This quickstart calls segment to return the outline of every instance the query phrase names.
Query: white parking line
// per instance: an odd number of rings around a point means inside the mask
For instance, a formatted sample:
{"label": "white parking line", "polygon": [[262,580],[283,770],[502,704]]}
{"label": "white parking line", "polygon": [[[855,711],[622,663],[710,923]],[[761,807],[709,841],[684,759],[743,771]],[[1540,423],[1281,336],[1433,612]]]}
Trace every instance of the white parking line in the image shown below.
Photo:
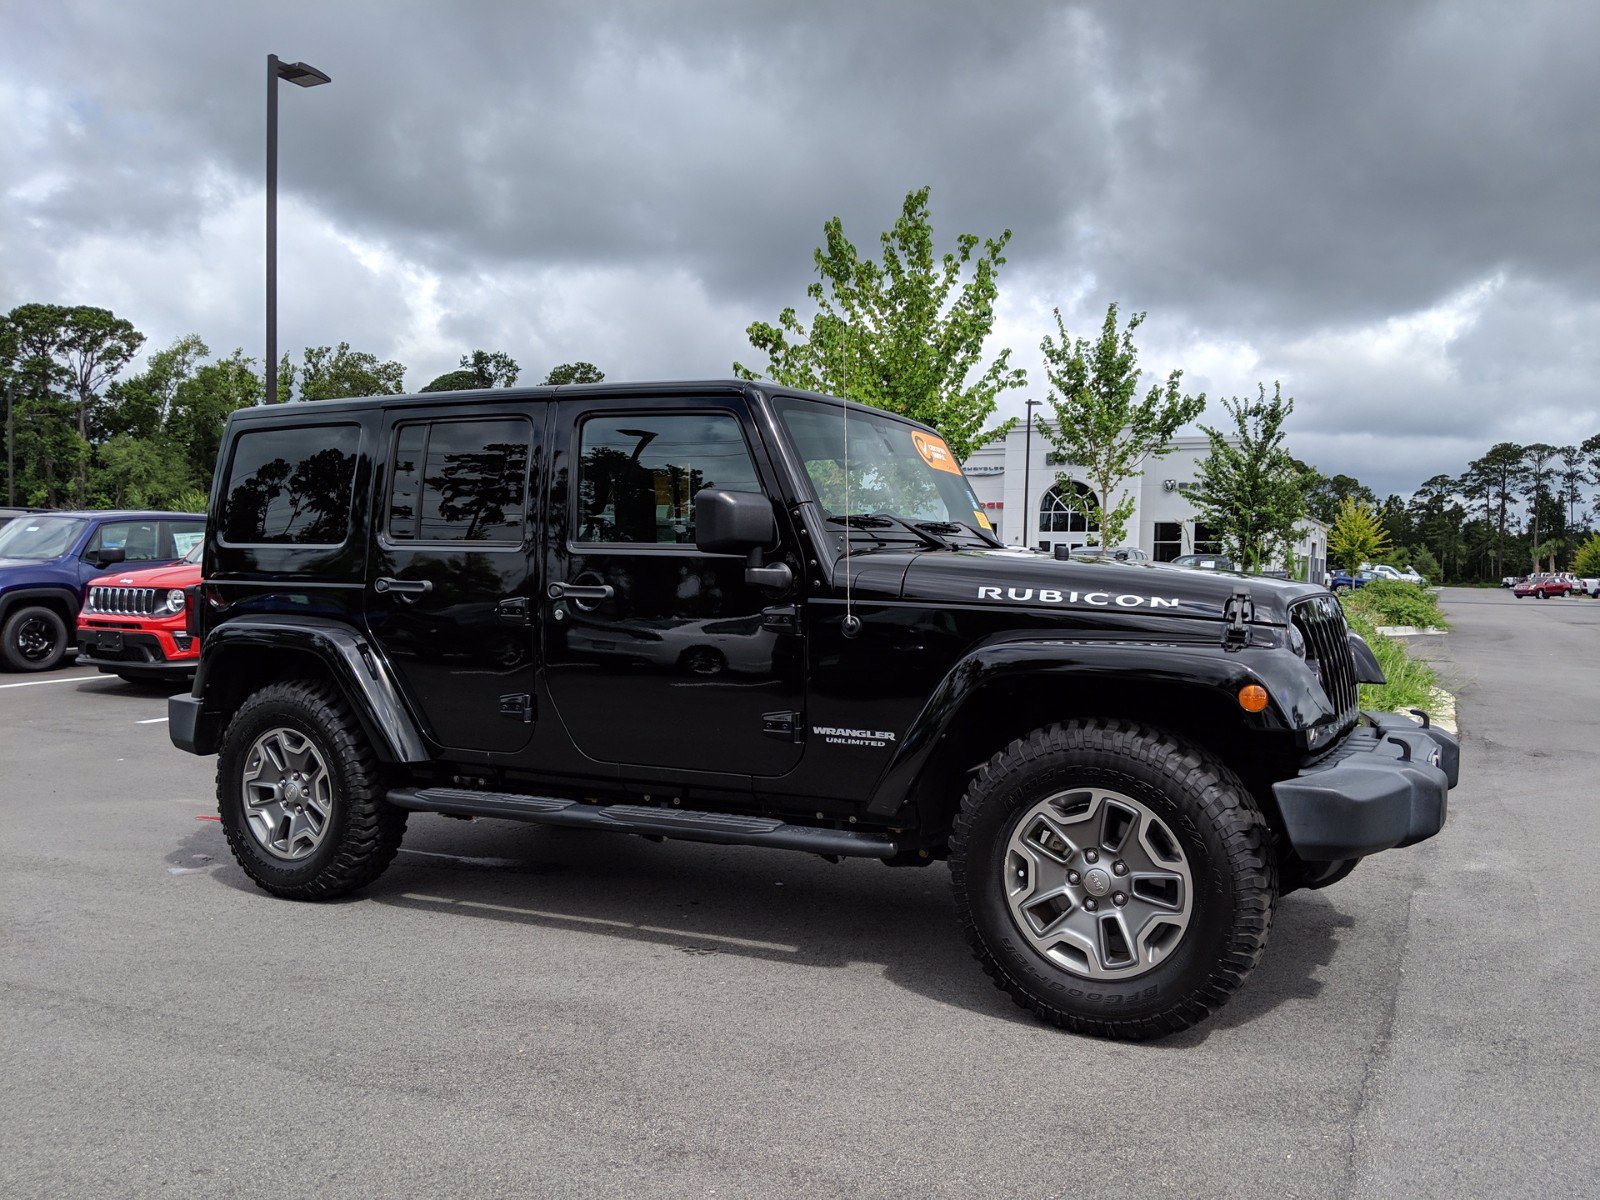
{"label": "white parking line", "polygon": [[98,674],[85,674],[83,675],[73,676],[43,680],[38,680],[19,683],[0,684],[0,690],[25,687],[40,686],[73,682],[79,682],[101,678]]}
{"label": "white parking line", "polygon": [[147,725],[161,723],[165,723],[169,720],[168,716],[141,720],[135,723],[141,725]]}

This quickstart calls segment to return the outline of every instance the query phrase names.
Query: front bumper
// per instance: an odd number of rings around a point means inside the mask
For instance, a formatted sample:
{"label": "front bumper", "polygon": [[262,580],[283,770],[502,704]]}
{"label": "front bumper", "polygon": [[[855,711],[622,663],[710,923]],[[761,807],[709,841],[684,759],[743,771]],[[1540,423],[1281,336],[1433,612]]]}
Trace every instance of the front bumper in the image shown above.
{"label": "front bumper", "polygon": [[1391,848],[1412,845],[1436,834],[1445,822],[1449,791],[1459,780],[1459,743],[1452,734],[1402,715],[1364,713],[1369,724],[1356,729],[1330,756],[1272,787],[1288,841],[1300,859],[1312,862],[1359,858]]}
{"label": "front bumper", "polygon": [[150,676],[181,677],[195,673],[199,659],[199,644],[185,635],[174,636],[169,630],[149,631],[80,625],[77,634],[78,664],[95,666],[108,673],[120,672]]}

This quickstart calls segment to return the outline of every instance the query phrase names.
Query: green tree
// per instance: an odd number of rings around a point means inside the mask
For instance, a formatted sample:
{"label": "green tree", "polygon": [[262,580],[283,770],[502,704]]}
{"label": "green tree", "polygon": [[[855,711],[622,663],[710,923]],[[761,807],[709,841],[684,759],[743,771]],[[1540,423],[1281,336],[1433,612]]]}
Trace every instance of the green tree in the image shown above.
{"label": "green tree", "polygon": [[140,438],[154,438],[166,424],[178,388],[191,377],[211,351],[196,333],[180,336],[170,347],[150,354],[143,372],[112,384],[107,390],[106,403],[97,423],[99,434],[105,437],[128,435]]}
{"label": "green tree", "polygon": [[437,377],[420,390],[425,393],[498,387],[507,388],[513,386],[520,373],[520,367],[510,356],[502,352],[489,352],[475,349],[471,354],[461,356],[459,368]]}
{"label": "green tree", "polygon": [[397,361],[380,361],[373,353],[353,350],[346,341],[335,346],[306,347],[300,367],[290,366],[286,355],[280,370],[280,397],[292,391],[295,399],[309,401],[403,393],[405,367]]}
{"label": "green tree", "polygon": [[91,468],[88,501],[91,506],[125,508],[166,507],[177,497],[192,488],[193,480],[182,445],[162,437],[142,438],[129,434],[117,434],[96,448],[95,462]]}
{"label": "green tree", "polygon": [[1308,510],[1315,519],[1330,526],[1336,518],[1342,502],[1348,497],[1374,507],[1378,506],[1378,498],[1371,489],[1352,476],[1340,473],[1330,476],[1323,475],[1317,468],[1302,465],[1302,469],[1308,474],[1307,496]]}
{"label": "green tree", "polygon": [[1600,532],[1592,535],[1580,545],[1574,557],[1573,564],[1574,573],[1581,577],[1588,578],[1600,577]]}
{"label": "green tree", "polygon": [[1181,370],[1172,370],[1164,384],[1154,384],[1142,398],[1138,395],[1140,375],[1132,333],[1144,322],[1145,312],[1133,314],[1122,331],[1118,331],[1118,305],[1110,303],[1099,337],[1093,342],[1069,337],[1059,310],[1054,313],[1060,340],[1048,334],[1041,343],[1050,389],[1048,400],[1055,418],[1039,423],[1043,433],[1064,461],[1076,465],[1095,496],[1080,495],[1065,472],[1058,477],[1062,494],[1091,521],[1098,520],[1102,549],[1121,542],[1136,501],[1131,494],[1113,507],[1112,493],[1121,483],[1142,474],[1146,461],[1169,454],[1174,431],[1204,412],[1205,395],[1187,396],[1180,391]]}
{"label": "green tree", "polygon": [[1493,574],[1498,577],[1504,573],[1504,557],[1507,547],[1510,519],[1513,514],[1513,502],[1521,487],[1525,474],[1523,446],[1504,441],[1491,447],[1484,456],[1471,462],[1463,479],[1464,490],[1481,494],[1495,533],[1490,548],[1493,559]]}
{"label": "green tree", "polygon": [[1210,444],[1207,456],[1198,463],[1196,488],[1189,493],[1201,520],[1215,531],[1223,552],[1253,572],[1286,559],[1306,515],[1306,477],[1283,447],[1283,424],[1293,410],[1293,399],[1282,395],[1278,383],[1270,401],[1259,384],[1257,401],[1224,398],[1221,405],[1232,419],[1235,447],[1224,432],[1202,424]]}
{"label": "green tree", "polygon": [[1329,536],[1329,553],[1335,564],[1354,571],[1364,563],[1373,562],[1388,549],[1388,539],[1379,515],[1374,508],[1348,496],[1342,503],[1331,526]]}
{"label": "green tree", "polygon": [[1534,570],[1538,570],[1540,559],[1553,553],[1543,546],[1550,536],[1551,524],[1546,500],[1549,496],[1556,471],[1555,461],[1559,449],[1547,443],[1533,443],[1523,448],[1523,468],[1521,476],[1521,494],[1530,501],[1530,531],[1529,548]]}
{"label": "green tree", "polygon": [[[129,321],[115,316],[110,310],[89,306],[74,306],[67,309],[57,350],[75,403],[77,435],[87,446],[90,442],[91,424],[100,401],[100,389],[114,378],[138,351],[145,339]],[[80,495],[86,490],[88,454],[81,454],[77,462],[77,482]]]}
{"label": "green tree", "polygon": [[203,491],[208,491],[219,451],[223,426],[229,412],[260,403],[265,383],[255,369],[255,361],[236,348],[231,355],[200,367],[175,389],[166,427],[167,436],[182,448],[193,485]]}
{"label": "green tree", "polygon": [[87,444],[74,430],[73,405],[67,393],[70,381],[61,356],[69,309],[59,305],[28,303],[12,309],[5,318],[12,364],[8,382],[13,399],[11,452],[16,460],[15,496],[19,503],[57,507],[69,499],[79,462],[87,459]]}
{"label": "green tree", "polygon": [[552,368],[544,380],[544,385],[588,384],[604,382],[605,374],[592,363],[580,360],[574,362],[564,363]]}
{"label": "green tree", "polygon": [[819,278],[805,293],[817,310],[807,327],[792,308],[784,308],[776,324],[755,321],[746,331],[753,348],[766,354],[769,363],[761,373],[735,361],[734,373],[745,380],[763,375],[783,385],[833,394],[923,422],[939,432],[959,460],[1008,431],[1014,419],[984,432],[1001,392],[1026,384],[1025,371],[1009,367],[1009,349],[985,363],[982,349],[994,326],[999,271],[1010,232],[982,241],[972,233],[957,236],[955,251],[935,255],[928,187],[909,193],[893,229],[880,235],[882,262],[863,257],[845,235],[838,216],[824,224],[824,245],[813,253]]}

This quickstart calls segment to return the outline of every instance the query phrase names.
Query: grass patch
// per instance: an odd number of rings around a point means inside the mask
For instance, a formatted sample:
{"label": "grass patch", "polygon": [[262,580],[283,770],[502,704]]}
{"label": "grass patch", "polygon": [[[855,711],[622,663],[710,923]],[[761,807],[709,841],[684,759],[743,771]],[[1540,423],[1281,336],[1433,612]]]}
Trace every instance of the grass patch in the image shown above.
{"label": "grass patch", "polygon": [[1428,664],[1411,656],[1400,641],[1377,633],[1373,621],[1347,602],[1346,615],[1350,628],[1364,637],[1371,646],[1388,681],[1382,685],[1359,685],[1359,704],[1365,710],[1390,711],[1414,708],[1431,709],[1434,705],[1434,691],[1439,685],[1436,674]]}
{"label": "grass patch", "polygon": [[1377,580],[1342,596],[1347,614],[1360,615],[1373,625],[1402,626],[1447,630],[1448,624],[1435,594],[1421,585],[1396,580]]}

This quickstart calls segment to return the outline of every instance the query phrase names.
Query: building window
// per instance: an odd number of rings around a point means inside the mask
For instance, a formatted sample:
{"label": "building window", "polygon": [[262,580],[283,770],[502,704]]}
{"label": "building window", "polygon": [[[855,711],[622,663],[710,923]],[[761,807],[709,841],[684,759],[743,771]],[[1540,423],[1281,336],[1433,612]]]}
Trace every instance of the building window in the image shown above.
{"label": "building window", "polygon": [[1154,537],[1152,549],[1152,558],[1158,562],[1171,562],[1183,554],[1183,532],[1181,522],[1156,522],[1154,526]]}
{"label": "building window", "polygon": [[1197,521],[1194,527],[1194,552],[1198,554],[1220,554],[1222,549],[1218,533],[1213,527]]}
{"label": "building window", "polygon": [[1067,481],[1079,498],[1077,506],[1067,498],[1061,485],[1049,489],[1041,500],[1038,529],[1040,533],[1098,533],[1098,520],[1091,525],[1084,515],[1084,508],[1097,513],[1098,506],[1094,492],[1079,481]]}

